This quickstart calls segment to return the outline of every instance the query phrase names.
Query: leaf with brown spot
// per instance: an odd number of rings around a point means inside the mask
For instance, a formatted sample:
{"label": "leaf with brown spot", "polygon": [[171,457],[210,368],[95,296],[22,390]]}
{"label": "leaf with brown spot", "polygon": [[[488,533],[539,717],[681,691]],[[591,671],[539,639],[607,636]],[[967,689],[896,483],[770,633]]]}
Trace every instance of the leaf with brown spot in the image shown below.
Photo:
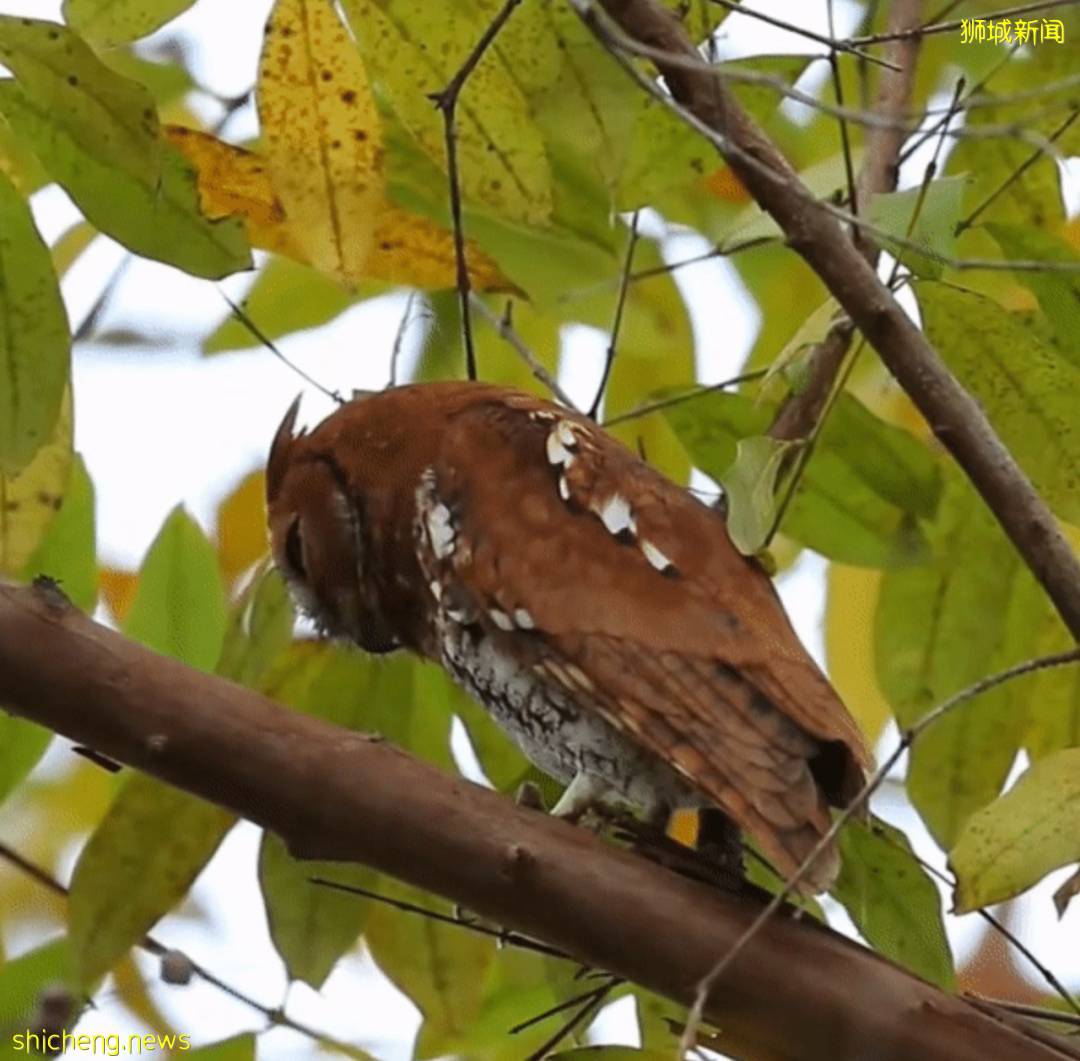
{"label": "leaf with brown spot", "polygon": [[18,475],[7,475],[0,469],[0,574],[19,575],[39,544],[59,510],[69,480],[72,458],[72,407],[70,386],[64,392],[59,415],[51,439],[38,449],[31,460]]}
{"label": "leaf with brown spot", "polygon": [[[372,206],[373,235],[363,261],[354,263],[355,272],[348,274],[320,265],[308,255],[303,238],[276,194],[267,161],[256,153],[224,143],[209,134],[179,126],[167,126],[164,135],[197,169],[201,210],[210,218],[234,216],[244,219],[251,245],[286,255],[305,264],[310,264],[354,286],[364,279],[434,290],[453,288],[457,280],[452,232],[435,222],[395,206],[384,197]],[[521,293],[498,269],[494,261],[468,240],[465,250],[472,285],[476,290]]]}
{"label": "leaf with brown spot", "polygon": [[384,196],[381,123],[360,56],[329,0],[277,0],[267,24],[258,77],[258,112],[272,184],[290,220],[291,231],[307,261],[352,283],[360,278],[372,244],[375,213]]}

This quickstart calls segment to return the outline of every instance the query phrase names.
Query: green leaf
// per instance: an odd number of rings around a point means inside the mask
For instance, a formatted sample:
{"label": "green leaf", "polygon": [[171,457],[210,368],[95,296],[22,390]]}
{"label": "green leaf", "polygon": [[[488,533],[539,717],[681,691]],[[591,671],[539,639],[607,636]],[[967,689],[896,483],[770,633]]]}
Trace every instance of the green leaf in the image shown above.
{"label": "green leaf", "polygon": [[167,518],[144,559],[134,600],[122,626],[124,633],[152,648],[202,670],[211,671],[219,659],[226,625],[226,604],[215,552],[196,522],[179,505]]}
{"label": "green leaf", "polygon": [[774,439],[768,436],[756,435],[738,440],[735,459],[721,478],[728,502],[727,528],[733,544],[743,555],[754,555],[765,546],[775,519],[777,506],[776,481],[786,455],[796,443]]}
{"label": "green leaf", "polygon": [[668,1052],[623,1046],[601,1045],[582,1047],[549,1055],[553,1061],[624,1061],[669,1061],[672,1055]]}
{"label": "green leaf", "polygon": [[101,138],[83,144],[73,131],[71,114],[53,108],[32,97],[16,82],[0,82],[0,109],[20,137],[30,144],[53,179],[61,184],[93,225],[137,254],[170,264],[199,277],[218,278],[251,266],[251,258],[242,222],[233,217],[210,221],[200,213],[194,169],[169,144],[159,143],[152,176],[128,172],[110,159],[100,146],[107,143],[108,129],[100,130]]}
{"label": "green leaf", "polygon": [[[0,963],[0,1032],[26,1033],[28,1024],[34,1012],[39,995],[47,988],[67,982],[70,957],[67,937],[61,937],[39,946],[15,958]],[[5,1033],[6,1045],[11,1045],[11,1039]]]}
{"label": "green leaf", "polygon": [[255,689],[270,668],[273,661],[291,642],[296,613],[290,595],[280,574],[275,568],[266,567],[252,579],[232,608],[216,670],[217,674]]}
{"label": "green leaf", "polygon": [[[567,962],[515,947],[506,947],[498,950],[483,982],[483,993],[479,1009],[463,1037],[444,1044],[445,1053],[478,1061],[518,1061],[533,1054],[551,1037],[552,1029],[547,1021],[539,1021],[511,1034],[507,1032],[537,1015],[550,1010],[581,992],[581,985],[574,977],[575,969]],[[568,1041],[580,1042],[580,1032]]]}
{"label": "green leaf", "polygon": [[643,1048],[664,1052],[671,1058],[679,1043],[679,1032],[673,1029],[683,1026],[687,1018],[686,1008],[642,988],[633,988],[633,994],[635,999],[640,1041]]}
{"label": "green leaf", "polygon": [[81,456],[77,452],[73,457],[67,486],[59,509],[23,570],[23,580],[30,581],[39,575],[45,575],[57,581],[70,600],[83,611],[92,611],[97,598],[97,576],[94,489]]}
{"label": "green leaf", "polygon": [[[655,199],[673,187],[699,184],[721,164],[715,148],[660,101],[644,96],[627,148],[626,157],[620,169],[618,188],[618,208],[623,211],[654,204]],[[808,64],[804,56],[766,56],[743,60],[726,61],[715,64],[718,71],[763,74],[777,78],[789,85],[796,81]],[[775,88],[731,80],[730,84],[748,114],[762,123],[779,105],[783,98]]]}
{"label": "green leaf", "polygon": [[1039,339],[1037,332],[989,297],[949,285],[922,280],[915,287],[926,335],[958,378],[983,407],[999,435],[1057,514],[1073,522],[1080,522],[1080,419],[1076,416],[1080,403],[1080,366],[1057,356]]}
{"label": "green leaf", "polygon": [[65,0],[62,10],[63,17],[70,26],[87,38],[107,46],[128,43],[150,34],[192,6],[195,0]]}
{"label": "green leaf", "polygon": [[312,878],[321,878],[371,890],[377,885],[378,875],[367,867],[331,862],[298,860],[289,854],[283,842],[274,834],[264,831],[259,852],[258,872],[271,938],[291,980],[302,980],[318,992],[340,957],[355,944],[362,931],[369,909],[369,901],[362,897],[313,883]]}
{"label": "green leaf", "polygon": [[842,904],[864,937],[876,950],[946,991],[955,987],[953,963],[943,921],[940,896],[933,882],[914,856],[906,836],[899,830],[875,818],[869,826],[851,820],[840,833],[841,872],[831,892],[832,896]]}
{"label": "green leaf", "polygon": [[60,413],[49,442],[40,448],[20,474],[10,478],[0,468],[0,574],[20,576],[57,516],[71,477],[72,455],[72,413],[71,390],[69,385],[63,395]]}
{"label": "green leaf", "polygon": [[[445,169],[444,119],[428,96],[445,88],[485,32],[486,24],[465,7],[427,4],[424,0],[345,0],[344,6],[369,72],[382,83],[396,115],[430,157]],[[465,197],[484,204],[499,216],[540,224],[552,214],[551,175],[543,143],[531,117],[526,99],[508,71],[497,49],[489,49],[473,70],[455,107],[459,174]]]}
{"label": "green leaf", "polygon": [[[879,682],[901,727],[910,727],[938,703],[982,678],[1034,655],[1034,641],[1049,608],[1046,598],[979,497],[957,474],[948,484],[934,525],[929,529],[935,557],[931,565],[884,573],[875,620],[875,657]],[[956,708],[923,733],[912,749],[907,781],[909,795],[939,845],[950,847],[967,817],[999,793],[1014,759],[1026,721],[1027,700],[1023,686],[1010,681]]]}
{"label": "green leaf", "polygon": [[185,1050],[183,1056],[188,1061],[254,1061],[256,1050],[256,1038],[253,1032],[239,1034],[218,1042],[209,1044],[192,1050]]}
{"label": "green leaf", "polygon": [[869,221],[889,235],[914,243],[925,249],[923,253],[890,239],[880,239],[881,246],[917,275],[934,278],[940,277],[945,269],[941,259],[954,257],[956,239],[955,230],[960,218],[967,179],[961,176],[934,179],[925,189],[918,187],[873,196],[867,210]]}
{"label": "green leaf", "polygon": [[71,340],[67,318],[48,248],[37,232],[28,204],[0,171],[0,472],[12,475],[20,473],[51,436],[58,421],[62,398],[69,374]]}
{"label": "green leaf", "polygon": [[1020,895],[1056,868],[1080,861],[1080,748],[1062,750],[1033,764],[1007,793],[972,816],[959,834],[948,859],[957,879],[955,903],[957,913],[963,913]]}
{"label": "green leaf", "polygon": [[152,187],[161,175],[161,143],[158,139],[158,119],[152,98],[141,84],[119,75],[103,64],[85,42],[67,27],[51,22],[0,15],[0,60],[12,71],[25,93],[40,110],[51,115],[56,127],[70,137],[77,149],[107,167]]}
{"label": "green leaf", "polygon": [[[495,958],[495,944],[491,938],[472,933],[467,927],[447,924],[378,904],[370,912],[365,932],[365,939],[373,959],[382,971],[420,1010],[424,1018],[413,1055],[418,1059],[433,1058],[452,1051],[452,1044],[466,1036],[481,1007],[485,978]],[[384,878],[381,892],[446,913],[448,905],[424,893]]]}
{"label": "green leaf", "polygon": [[[334,319],[359,300],[383,292],[387,285],[370,283],[361,285],[360,294],[347,292],[342,286],[316,270],[285,257],[273,257],[266,264],[242,303],[245,312],[264,335],[272,340],[300,331],[320,326]],[[203,341],[203,353],[212,354],[224,351],[262,347],[261,341],[240,321],[230,313],[212,334]]]}
{"label": "green leaf", "polygon": [[27,720],[5,714],[0,706],[0,803],[18,787],[44,754],[53,737],[53,732]]}
{"label": "green leaf", "polygon": [[[1061,352],[1080,368],[1080,274],[1061,272],[1036,272],[1024,270],[1013,272],[1015,279],[1035,293],[1043,313],[1051,325]],[[1080,266],[1080,256],[1060,238],[1030,227],[992,223],[985,226],[1008,259],[1044,261]]]}
{"label": "green leaf", "polygon": [[[926,448],[907,433],[878,419],[849,394],[838,399],[784,517],[782,529],[789,536],[839,562],[869,566],[906,566],[926,559],[926,544],[916,519],[932,511],[940,489],[936,464]],[[696,465],[713,477],[722,480],[735,458],[739,439],[765,434],[774,411],[745,395],[713,392],[669,408],[664,412]]]}
{"label": "green leaf", "polygon": [[85,988],[89,988],[184,897],[233,824],[236,816],[142,774],[133,774],[122,785],[116,797],[82,851],[72,876],[69,904],[69,927],[76,979]]}
{"label": "green leaf", "polygon": [[259,684],[264,693],[299,710],[350,729],[376,733],[445,770],[454,770],[448,740],[452,716],[449,704],[424,697],[418,675],[425,665],[404,655],[380,659],[326,642],[297,642],[278,655]]}

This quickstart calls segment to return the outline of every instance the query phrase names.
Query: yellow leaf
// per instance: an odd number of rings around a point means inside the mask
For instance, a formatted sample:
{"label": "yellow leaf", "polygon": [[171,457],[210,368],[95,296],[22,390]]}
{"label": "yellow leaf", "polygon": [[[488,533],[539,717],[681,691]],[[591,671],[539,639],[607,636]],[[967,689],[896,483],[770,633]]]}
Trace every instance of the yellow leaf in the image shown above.
{"label": "yellow leaf", "polygon": [[[220,141],[208,133],[171,125],[163,133],[196,169],[201,210],[211,219],[237,215],[246,222],[249,241],[254,246],[280,253],[306,264],[319,265],[311,259],[275,191],[265,159],[258,154]],[[365,278],[435,290],[455,287],[456,275],[452,232],[432,221],[398,208],[384,198],[372,210],[374,225],[370,249],[355,275],[346,276],[331,268],[329,273],[351,285]],[[494,261],[469,240],[465,248],[472,287],[479,291],[521,293],[500,271]]]}
{"label": "yellow leaf", "polygon": [[874,621],[882,574],[880,570],[830,563],[827,576],[827,603],[825,621],[825,649],[830,678],[872,747],[879,738],[892,712],[878,684],[875,671],[874,640]]}
{"label": "yellow leaf", "polygon": [[[366,267],[366,275],[372,279],[430,289],[443,289],[456,286],[456,261],[452,233],[426,218],[408,212],[386,203],[377,218],[372,253]],[[472,286],[481,291],[523,293],[498,271],[495,261],[466,240],[465,255]]]}
{"label": "yellow leaf", "polygon": [[266,553],[268,547],[266,527],[265,478],[263,471],[255,471],[246,476],[221,505],[218,512],[217,527],[218,552],[223,574],[230,581],[246,570]]}
{"label": "yellow leaf", "polygon": [[19,474],[12,476],[0,471],[0,574],[14,575],[23,570],[62,503],[70,472],[72,457],[72,406],[70,384],[65,388],[53,437],[38,450]]}
{"label": "yellow leaf", "polygon": [[249,240],[255,246],[297,257],[285,220],[285,211],[274,190],[265,160],[255,153],[226,143],[207,133],[171,124],[163,129],[164,136],[196,169],[201,211],[212,220],[238,215],[246,222]]}
{"label": "yellow leaf", "polygon": [[[445,88],[481,38],[489,21],[470,4],[434,3],[427,0],[344,0],[344,7],[365,60],[389,99],[396,115],[429,157],[445,170],[447,166],[443,117],[428,96]],[[459,175],[465,200],[483,203],[501,216],[531,224],[544,224],[552,214],[552,178],[544,141],[525,96],[503,58],[499,47],[490,47],[472,70],[458,100],[455,124]],[[569,8],[566,16],[577,20]]]}
{"label": "yellow leaf", "polygon": [[289,218],[292,232],[310,264],[353,283],[360,279],[372,244],[375,212],[385,195],[381,123],[359,54],[329,0],[277,0],[267,24],[258,77],[258,106],[262,136],[274,188]]}
{"label": "yellow leaf", "polygon": [[135,595],[138,583],[138,576],[136,572],[106,567],[102,567],[99,572],[99,588],[101,596],[107,604],[113,616],[118,623],[123,622],[127,615]]}

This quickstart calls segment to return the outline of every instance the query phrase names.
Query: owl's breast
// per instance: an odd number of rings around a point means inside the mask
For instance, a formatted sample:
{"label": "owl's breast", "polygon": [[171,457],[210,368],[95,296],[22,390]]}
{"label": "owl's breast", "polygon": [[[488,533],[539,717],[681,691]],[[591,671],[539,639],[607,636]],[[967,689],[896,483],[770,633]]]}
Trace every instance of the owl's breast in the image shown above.
{"label": "owl's breast", "polygon": [[494,636],[475,625],[465,625],[444,617],[437,624],[442,647],[441,663],[460,685],[481,704],[535,766],[561,782],[568,783],[582,772],[602,780],[629,802],[650,812],[656,807],[697,806],[701,801],[672,769],[655,756],[639,748],[595,712],[543,677],[534,667],[501,648]]}

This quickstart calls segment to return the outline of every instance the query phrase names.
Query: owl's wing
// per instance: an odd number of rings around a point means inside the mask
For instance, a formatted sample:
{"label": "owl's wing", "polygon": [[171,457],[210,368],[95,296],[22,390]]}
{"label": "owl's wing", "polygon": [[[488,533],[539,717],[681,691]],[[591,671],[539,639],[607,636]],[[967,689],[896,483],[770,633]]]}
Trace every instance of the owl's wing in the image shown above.
{"label": "owl's wing", "polygon": [[[494,637],[527,638],[545,675],[684,776],[690,785],[754,836],[782,873],[792,872],[829,826],[828,804],[844,805],[860,789],[869,757],[854,721],[796,637],[767,575],[732,547],[721,516],[658,474],[589,421],[520,396],[504,395],[462,410],[452,421],[429,485],[453,523],[454,547],[443,559]],[[824,857],[810,884],[827,887],[836,862]]]}

